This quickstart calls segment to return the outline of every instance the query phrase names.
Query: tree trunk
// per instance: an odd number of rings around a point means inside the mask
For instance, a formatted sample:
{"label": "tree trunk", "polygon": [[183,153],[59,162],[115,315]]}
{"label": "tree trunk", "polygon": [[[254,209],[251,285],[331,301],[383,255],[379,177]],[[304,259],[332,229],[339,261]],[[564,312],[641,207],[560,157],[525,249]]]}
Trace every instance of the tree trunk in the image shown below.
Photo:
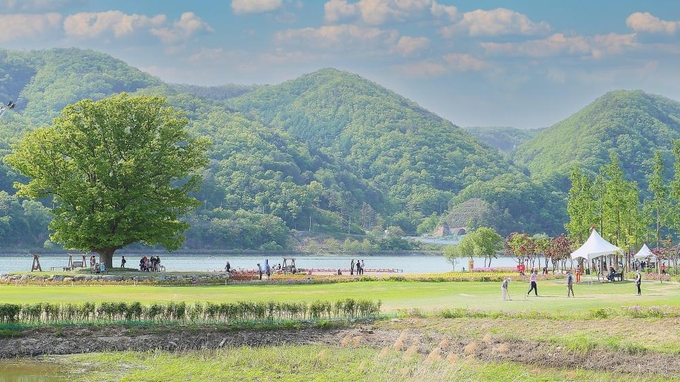
{"label": "tree trunk", "polygon": [[113,268],[113,254],[115,253],[116,249],[117,248],[106,248],[104,249],[99,249],[94,251],[99,254],[100,259],[99,260],[100,264],[105,264],[107,270]]}

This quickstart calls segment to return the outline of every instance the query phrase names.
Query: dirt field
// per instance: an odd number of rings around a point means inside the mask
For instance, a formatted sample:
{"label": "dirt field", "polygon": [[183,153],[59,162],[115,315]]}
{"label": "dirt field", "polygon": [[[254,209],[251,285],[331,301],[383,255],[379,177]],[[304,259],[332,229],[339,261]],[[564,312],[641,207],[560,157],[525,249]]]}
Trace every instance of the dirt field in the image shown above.
{"label": "dirt field", "polygon": [[[566,347],[539,340],[542,331],[557,330],[544,322],[528,324],[519,320],[414,318],[404,318],[365,324],[358,324],[342,329],[323,329],[312,327],[297,329],[263,330],[233,330],[215,327],[187,328],[110,326],[106,327],[50,327],[28,330],[16,338],[0,338],[0,358],[4,359],[25,356],[57,355],[96,352],[131,350],[142,351],[156,349],[175,351],[245,346],[271,346],[281,344],[319,344],[327,346],[367,346],[379,349],[389,348],[404,351],[416,351],[426,356],[437,353],[442,357],[472,357],[482,360],[502,360],[540,367],[576,368],[626,374],[648,375],[653,374],[680,375],[680,355],[651,351],[627,351],[600,346],[583,350],[571,350]],[[660,320],[644,322],[648,325],[645,335],[663,334],[667,327],[678,323]],[[624,333],[631,328],[604,319],[586,323]],[[577,332],[582,323],[554,322],[564,333]],[[665,334],[666,341],[674,339]],[[522,330],[532,334],[522,335]]]}

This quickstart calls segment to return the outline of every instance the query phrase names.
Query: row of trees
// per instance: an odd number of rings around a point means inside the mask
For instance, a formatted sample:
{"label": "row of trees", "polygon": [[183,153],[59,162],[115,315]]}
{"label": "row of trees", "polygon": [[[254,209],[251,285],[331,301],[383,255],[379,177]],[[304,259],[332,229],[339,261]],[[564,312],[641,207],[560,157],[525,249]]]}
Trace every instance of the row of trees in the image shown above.
{"label": "row of trees", "polygon": [[[672,168],[668,167],[659,151],[654,154],[648,179],[648,192],[642,195],[635,181],[627,180],[616,153],[610,151],[610,162],[600,168],[599,172],[592,176],[575,167],[572,173],[567,208],[569,220],[565,227],[568,234],[550,238],[544,234],[538,234],[531,237],[525,233],[511,233],[505,240],[505,254],[516,258],[518,263],[528,263],[534,267],[539,256],[543,257],[545,267],[564,268],[571,252],[588,238],[592,229],[597,229],[601,236],[616,245],[627,250],[623,263],[629,265],[632,255],[645,243],[655,243],[655,253],[662,259],[669,259],[677,263],[679,251],[666,249],[672,242],[672,231],[680,229],[680,140],[673,147],[674,163]],[[491,235],[489,228],[482,227],[466,236],[459,245],[444,250],[444,255],[451,259],[463,256],[479,256],[491,260],[499,250],[484,243],[492,237],[496,247],[498,237]],[[674,174],[669,181],[668,173]]]}
{"label": "row of trees", "polygon": [[[461,257],[484,257],[484,267],[491,267],[491,261],[501,254],[514,258],[517,263],[537,268],[542,267],[556,269],[564,269],[569,268],[568,261],[573,248],[573,242],[564,234],[551,238],[544,234],[537,234],[531,237],[526,233],[513,232],[504,239],[492,229],[487,227],[481,227],[464,236],[458,245],[444,246],[443,255],[455,266]],[[541,257],[545,263],[540,263]]]}
{"label": "row of trees", "polygon": [[583,243],[587,238],[592,228],[596,228],[603,238],[622,248],[626,249],[628,253],[625,263],[630,262],[628,256],[640,248],[643,243],[649,243],[658,248],[669,245],[672,241],[672,232],[680,228],[680,142],[675,142],[673,149],[674,159],[673,167],[669,167],[660,152],[655,152],[649,173],[647,193],[643,194],[635,181],[625,179],[618,157],[614,152],[610,152],[610,163],[602,167],[599,172],[592,177],[575,168],[571,175],[572,187],[569,192],[568,203],[569,222],[565,227],[570,237],[577,243]]}

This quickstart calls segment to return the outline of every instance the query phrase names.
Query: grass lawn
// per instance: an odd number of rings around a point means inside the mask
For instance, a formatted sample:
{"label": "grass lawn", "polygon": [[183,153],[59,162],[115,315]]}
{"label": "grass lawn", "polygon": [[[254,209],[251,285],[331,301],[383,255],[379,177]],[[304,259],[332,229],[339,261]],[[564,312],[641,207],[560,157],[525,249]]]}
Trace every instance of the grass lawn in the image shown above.
{"label": "grass lawn", "polygon": [[42,286],[32,285],[0,285],[1,302],[19,304],[44,302],[55,303],[70,303],[115,301],[151,303],[172,301],[199,302],[270,301],[293,301],[336,300],[350,297],[356,299],[382,300],[382,313],[391,314],[401,310],[414,309],[429,312],[445,309],[465,308],[487,310],[520,311],[543,311],[555,314],[600,308],[619,308],[623,306],[680,306],[680,296],[677,283],[644,282],[642,287],[643,295],[637,297],[634,283],[629,281],[610,283],[581,283],[574,286],[576,298],[567,298],[564,280],[547,280],[538,282],[539,297],[525,296],[529,284],[520,282],[512,282],[510,288],[511,301],[502,301],[499,282],[443,282],[383,281],[350,282],[327,284],[239,284],[212,286],[80,285]]}
{"label": "grass lawn", "polygon": [[[227,381],[231,380],[254,381],[414,381],[418,380],[533,381],[575,380],[608,381],[619,378],[629,381],[680,381],[680,375],[657,370],[654,365],[670,365],[669,370],[680,361],[680,320],[677,316],[637,318],[626,316],[589,318],[588,313],[603,308],[668,306],[674,309],[680,306],[679,284],[645,281],[642,286],[643,296],[637,296],[634,282],[596,283],[583,282],[574,286],[576,298],[567,298],[564,279],[538,281],[540,297],[525,297],[529,283],[515,281],[510,284],[511,301],[502,301],[499,282],[452,282],[370,281],[323,284],[280,284],[260,283],[211,286],[83,285],[1,285],[2,303],[31,304],[40,302],[73,303],[115,301],[152,303],[173,301],[198,302],[272,301],[292,301],[336,300],[347,298],[381,300],[383,314],[399,318],[377,321],[370,328],[377,331],[409,332],[411,348],[397,351],[396,346],[376,347],[333,345],[285,345],[212,349],[176,352],[153,351],[76,354],[37,361],[31,368],[53,367],[68,381]],[[471,317],[447,319],[435,313],[462,308],[500,312],[546,312],[550,317],[513,318]],[[622,373],[611,368],[583,364],[585,358],[593,358],[608,365],[634,365],[643,360],[652,360],[640,371]],[[459,343],[438,351],[438,335]],[[554,364],[546,361],[554,351],[569,359]],[[532,362],[524,360],[524,354],[541,352]],[[12,367],[10,361],[0,362],[0,375],[4,375],[3,367]],[[363,325],[346,329],[356,333]],[[421,351],[409,350],[418,343]],[[512,358],[514,348],[521,358]],[[509,354],[500,360],[494,354]],[[419,312],[436,314],[422,317]],[[604,362],[614,357],[614,363]]]}

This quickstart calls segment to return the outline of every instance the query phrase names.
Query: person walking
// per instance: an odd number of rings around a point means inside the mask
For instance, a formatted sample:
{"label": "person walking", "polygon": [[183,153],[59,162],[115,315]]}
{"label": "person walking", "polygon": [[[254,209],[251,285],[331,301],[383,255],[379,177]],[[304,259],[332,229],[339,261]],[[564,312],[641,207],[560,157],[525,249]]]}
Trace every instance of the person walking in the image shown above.
{"label": "person walking", "polygon": [[354,273],[354,268],[355,264],[354,259],[351,260],[350,271],[350,275],[353,275]]}
{"label": "person walking", "polygon": [[262,277],[263,273],[262,268],[259,262],[257,265],[258,268],[259,280],[262,280]]}
{"label": "person walking", "polygon": [[504,279],[501,286],[502,296],[503,300],[505,301],[509,299],[508,287],[509,287],[510,278],[509,277],[505,279]]}
{"label": "person walking", "polygon": [[125,268],[126,260],[124,256],[122,256],[121,261],[121,268]]}
{"label": "person walking", "polygon": [[226,262],[225,271],[228,273],[232,272],[231,271],[231,266],[229,261]]}
{"label": "person walking", "polygon": [[567,270],[567,297],[574,297],[573,282],[573,276],[569,270]]}
{"label": "person walking", "polygon": [[538,297],[537,286],[537,277],[538,277],[536,269],[533,269],[530,278],[530,288],[526,295],[528,297],[532,290],[534,291],[536,297]]}
{"label": "person walking", "polygon": [[641,294],[641,278],[642,278],[640,270],[638,270],[636,276],[635,282],[637,287],[637,295],[640,296]]}

